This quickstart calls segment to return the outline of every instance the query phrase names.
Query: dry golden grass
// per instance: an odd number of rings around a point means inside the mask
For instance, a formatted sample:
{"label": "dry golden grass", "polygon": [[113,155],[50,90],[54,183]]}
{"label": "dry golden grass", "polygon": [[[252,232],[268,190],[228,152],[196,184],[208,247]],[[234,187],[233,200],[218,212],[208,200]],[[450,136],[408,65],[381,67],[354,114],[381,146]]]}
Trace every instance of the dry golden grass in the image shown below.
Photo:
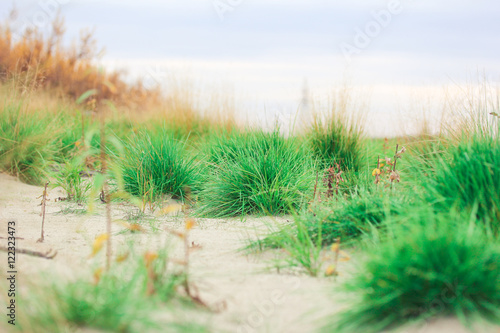
{"label": "dry golden grass", "polygon": [[105,99],[111,101],[117,105],[124,105],[134,107],[142,106],[145,101],[154,102],[161,98],[159,89],[148,90],[143,87],[142,83],[128,84],[123,78],[123,73],[102,71],[92,63],[99,55],[96,42],[91,32],[82,30],[79,42],[70,47],[65,47],[62,42],[65,31],[64,19],[58,17],[53,21],[50,33],[44,34],[39,30],[28,29],[23,32],[21,40],[14,40],[10,21],[18,14],[13,10],[9,19],[0,25],[0,81],[12,83],[18,91],[24,93],[40,88],[56,91],[57,95],[63,95],[75,99],[88,90],[95,89],[97,101]]}

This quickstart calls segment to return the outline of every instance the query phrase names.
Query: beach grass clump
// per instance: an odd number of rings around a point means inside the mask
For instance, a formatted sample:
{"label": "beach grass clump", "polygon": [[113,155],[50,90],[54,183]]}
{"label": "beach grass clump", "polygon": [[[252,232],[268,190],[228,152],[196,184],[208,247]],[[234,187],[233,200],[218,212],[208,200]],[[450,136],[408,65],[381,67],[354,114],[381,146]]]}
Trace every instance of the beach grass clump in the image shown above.
{"label": "beach grass clump", "polygon": [[338,316],[338,321],[325,328],[325,332],[378,332],[417,320],[421,320],[439,316],[457,316],[462,322],[467,323],[475,317],[500,322],[500,248],[475,221],[465,223],[463,215],[436,215],[433,211],[426,210],[405,217],[405,222],[395,226],[391,233],[367,249],[364,254],[366,259],[361,265],[357,273],[345,283],[344,288],[350,300],[348,308]]}
{"label": "beach grass clump", "polygon": [[477,218],[491,224],[494,229],[498,231],[500,218],[500,173],[500,142],[499,137],[475,135],[469,139],[461,141],[456,147],[452,148],[447,159],[443,158],[437,159],[434,168],[435,172],[425,183],[428,202],[434,202],[437,209],[447,211],[451,206],[461,210],[475,211]]}
{"label": "beach grass clump", "polygon": [[58,132],[59,124],[57,117],[39,115],[24,112],[22,104],[5,104],[0,112],[0,169],[18,177],[25,182],[33,184],[42,184],[44,181],[44,169],[47,162],[53,159],[57,151],[56,136]]}
{"label": "beach grass clump", "polygon": [[234,133],[230,135],[220,135],[212,142],[207,159],[209,172],[200,196],[200,213],[207,216],[217,217],[253,214],[265,214],[276,215],[289,213],[301,207],[307,202],[314,184],[314,161],[303,144],[299,143],[296,139],[283,137],[277,130],[271,133],[266,133],[260,130],[246,133]]}
{"label": "beach grass clump", "polygon": [[197,188],[198,184],[199,172],[196,160],[186,149],[186,142],[175,140],[168,132],[164,131],[151,136],[148,132],[142,132],[136,135],[127,142],[123,144],[125,151],[121,164],[121,168],[126,191],[135,196],[142,197],[147,196],[153,198],[158,198],[164,195],[170,195],[176,198],[185,199],[187,195]]}
{"label": "beach grass clump", "polygon": [[354,96],[352,90],[347,85],[342,88],[335,91],[329,95],[327,101],[315,101],[312,108],[313,120],[311,128],[305,133],[310,143],[310,148],[315,156],[319,159],[321,169],[327,169],[336,165],[345,172],[358,172],[365,163],[364,149],[364,120],[366,108],[364,100],[364,96]]}
{"label": "beach grass clump", "polygon": [[342,170],[355,171],[359,171],[363,164],[362,143],[362,139],[361,132],[358,127],[349,124],[333,116],[331,119],[315,121],[311,130],[308,134],[312,151],[320,159],[322,168],[328,168],[336,164],[338,164]]}

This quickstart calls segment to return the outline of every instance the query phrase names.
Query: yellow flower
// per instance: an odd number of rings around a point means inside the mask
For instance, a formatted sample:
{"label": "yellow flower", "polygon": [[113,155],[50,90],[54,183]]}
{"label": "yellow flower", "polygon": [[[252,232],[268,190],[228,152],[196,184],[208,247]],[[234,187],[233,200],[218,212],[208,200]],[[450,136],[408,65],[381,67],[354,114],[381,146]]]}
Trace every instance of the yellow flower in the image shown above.
{"label": "yellow flower", "polygon": [[376,168],[372,171],[372,176],[380,175],[381,173],[380,169]]}
{"label": "yellow flower", "polygon": [[326,276],[337,275],[336,271],[336,267],[333,265],[329,265],[326,270],[325,273]]}
{"label": "yellow flower", "polygon": [[192,229],[195,225],[196,223],[194,219],[190,218],[186,220],[185,225],[185,229],[188,230]]}
{"label": "yellow flower", "polygon": [[102,248],[104,244],[104,242],[108,239],[108,235],[107,233],[105,234],[101,234],[96,237],[93,244],[92,248],[92,252],[90,256],[90,257],[94,257]]}

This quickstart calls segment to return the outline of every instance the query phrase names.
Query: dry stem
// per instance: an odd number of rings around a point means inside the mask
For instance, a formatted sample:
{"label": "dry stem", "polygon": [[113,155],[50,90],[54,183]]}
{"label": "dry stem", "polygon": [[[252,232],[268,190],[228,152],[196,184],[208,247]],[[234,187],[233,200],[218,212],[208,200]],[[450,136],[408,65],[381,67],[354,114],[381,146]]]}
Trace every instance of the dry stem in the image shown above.
{"label": "dry stem", "polygon": [[42,220],[41,231],[41,235],[40,239],[37,240],[37,242],[43,242],[44,240],[44,226],[46,206],[47,196],[47,189],[49,182],[46,182],[44,188],[43,195],[42,193],[41,212]]}

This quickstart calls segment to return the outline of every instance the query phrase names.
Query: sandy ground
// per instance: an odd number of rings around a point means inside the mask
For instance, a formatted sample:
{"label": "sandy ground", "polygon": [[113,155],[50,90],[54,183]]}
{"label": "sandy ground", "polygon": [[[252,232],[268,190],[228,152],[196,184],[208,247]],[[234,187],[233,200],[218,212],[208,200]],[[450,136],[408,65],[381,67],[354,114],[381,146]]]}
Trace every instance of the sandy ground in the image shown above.
{"label": "sandy ground", "polygon": [[[336,280],[329,278],[314,278],[303,274],[279,273],[269,264],[277,253],[271,251],[258,255],[248,255],[239,251],[249,239],[266,230],[266,225],[287,222],[282,218],[246,218],[242,219],[196,219],[197,225],[190,234],[190,240],[201,247],[191,254],[190,275],[202,298],[206,303],[221,310],[208,316],[208,324],[214,332],[313,332],[322,326],[322,319],[340,309],[339,295],[335,290],[340,282],[347,277],[355,258],[339,267],[341,274]],[[62,274],[76,274],[90,268],[89,256],[95,236],[105,232],[105,221],[102,207],[98,207],[94,214],[79,214],[74,210],[86,208],[60,201],[54,203],[54,198],[63,197],[64,193],[57,189],[50,189],[46,217],[45,240],[42,244],[35,241],[40,237],[40,198],[43,188],[21,183],[11,176],[0,174],[0,216],[1,236],[6,237],[7,221],[15,221],[17,239],[17,247],[40,251],[57,251],[57,256],[50,260],[17,254],[18,285],[42,271],[56,272]],[[123,233],[113,237],[115,248],[119,250],[128,241],[132,240],[138,249],[155,250],[166,238],[171,237],[165,228],[177,229],[183,227],[184,218],[179,216],[157,216],[145,224],[148,232],[140,234]],[[418,327],[406,328],[401,332],[429,333],[448,332],[458,333],[467,331],[454,319],[441,319]],[[113,219],[122,219],[135,211],[132,206],[121,204],[113,204]],[[1,252],[0,259],[1,275],[6,272],[7,258],[6,252]],[[475,332],[500,332],[499,328],[475,328]],[[125,228],[118,224],[113,224],[113,234]],[[179,243],[172,251],[177,255],[181,255],[181,247]],[[6,245],[7,239],[0,239],[2,245]]]}

